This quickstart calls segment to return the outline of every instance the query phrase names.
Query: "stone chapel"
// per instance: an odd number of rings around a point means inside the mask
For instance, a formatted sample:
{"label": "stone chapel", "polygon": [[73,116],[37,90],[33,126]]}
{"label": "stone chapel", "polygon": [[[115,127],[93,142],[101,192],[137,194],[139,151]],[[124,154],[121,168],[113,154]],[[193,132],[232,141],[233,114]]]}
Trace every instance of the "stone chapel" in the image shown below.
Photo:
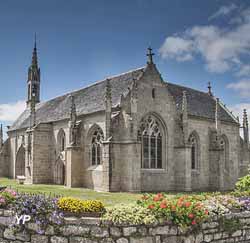
{"label": "stone chapel", "polygon": [[[249,142],[248,123],[246,111],[243,116],[243,126],[241,127],[239,121],[213,93],[209,84],[207,93],[164,81],[153,60],[152,48],[148,48],[147,64],[143,67],[108,78],[81,89],[52,99],[48,101],[40,101],[40,69],[38,64],[37,49],[35,44],[32,57],[32,62],[28,70],[27,87],[27,107],[17,120],[8,129],[8,139],[3,141],[2,127],[0,131],[0,176],[7,176],[13,178],[20,176],[25,176],[25,183],[36,184],[40,183],[65,185],[69,187],[80,187],[89,188],[100,191],[126,191],[130,192],[153,191],[196,191],[229,190],[233,188],[237,178],[247,173],[249,161]],[[242,127],[244,138],[239,135]]]}

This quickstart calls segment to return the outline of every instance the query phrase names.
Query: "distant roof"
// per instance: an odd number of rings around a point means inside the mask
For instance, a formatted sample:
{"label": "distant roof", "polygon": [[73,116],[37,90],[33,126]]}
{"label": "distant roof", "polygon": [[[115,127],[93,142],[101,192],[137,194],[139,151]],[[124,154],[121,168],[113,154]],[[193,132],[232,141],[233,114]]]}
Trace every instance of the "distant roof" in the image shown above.
{"label": "distant roof", "polygon": [[[183,91],[186,91],[187,103],[188,114],[191,115],[204,118],[211,119],[215,119],[215,106],[216,102],[215,97],[212,96],[207,93],[190,88],[170,83],[166,83],[168,89],[174,98],[176,103],[177,109],[177,110],[181,111],[182,107],[182,101]],[[219,115],[220,120],[228,122],[237,123],[236,119],[220,102],[220,106]]]}
{"label": "distant roof", "polygon": [[[100,111],[105,110],[105,105],[104,101],[105,89],[107,80],[103,80],[82,89],[68,93],[45,102],[37,104],[36,109],[36,119],[37,123],[42,123],[52,122],[69,118],[70,112],[70,95],[73,95],[75,99],[76,109],[78,115],[88,114]],[[210,119],[214,119],[215,107],[215,99],[206,93],[189,88],[169,83],[165,83],[176,102],[177,110],[181,110],[182,96],[183,91],[186,90],[188,105],[188,114]],[[109,78],[112,91],[112,103],[113,107],[119,106],[121,94],[128,92],[128,88],[132,85],[134,79],[138,79],[144,71],[146,67],[144,67],[115,76]],[[11,131],[30,127],[29,126],[29,122],[30,110],[26,109],[8,130]],[[221,106],[220,120],[236,123],[235,119]]]}

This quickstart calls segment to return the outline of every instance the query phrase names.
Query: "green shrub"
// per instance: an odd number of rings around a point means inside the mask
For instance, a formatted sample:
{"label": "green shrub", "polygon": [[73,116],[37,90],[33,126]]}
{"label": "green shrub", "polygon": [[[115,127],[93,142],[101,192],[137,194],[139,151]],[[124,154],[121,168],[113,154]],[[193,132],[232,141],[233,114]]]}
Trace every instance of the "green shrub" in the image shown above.
{"label": "green shrub", "polygon": [[246,191],[250,190],[250,175],[247,175],[239,179],[237,183],[236,184],[236,190],[239,191]]}
{"label": "green shrub", "polygon": [[250,169],[248,169],[248,174],[246,176],[239,178],[236,184],[236,191],[250,191]]}
{"label": "green shrub", "polygon": [[119,224],[134,225],[138,225],[145,224],[143,225],[153,224],[157,222],[156,218],[151,211],[151,210],[145,208],[139,205],[133,204],[129,205],[119,205],[107,210],[107,211],[103,217],[104,222],[105,221],[110,221],[116,224],[121,225]]}

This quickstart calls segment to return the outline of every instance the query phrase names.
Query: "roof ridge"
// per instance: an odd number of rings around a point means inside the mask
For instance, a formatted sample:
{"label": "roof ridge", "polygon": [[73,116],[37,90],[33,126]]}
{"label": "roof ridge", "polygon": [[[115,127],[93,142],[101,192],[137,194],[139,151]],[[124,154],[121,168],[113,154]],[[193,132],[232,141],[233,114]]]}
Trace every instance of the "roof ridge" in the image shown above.
{"label": "roof ridge", "polygon": [[207,95],[211,97],[212,98],[208,93],[197,89],[192,88],[178,84],[172,83],[165,81],[166,84],[168,84],[181,87],[187,89],[202,93]]}
{"label": "roof ridge", "polygon": [[84,87],[82,87],[82,88],[67,92],[61,95],[59,95],[48,100],[41,102],[36,105],[41,106],[47,103],[48,102],[55,100],[62,97],[67,96],[74,93],[87,89],[102,83],[106,81],[107,79],[111,79],[123,76],[124,75],[137,71],[142,70],[146,67],[144,66],[139,68],[138,68],[122,73],[116,75],[110,76],[102,80],[99,80]]}

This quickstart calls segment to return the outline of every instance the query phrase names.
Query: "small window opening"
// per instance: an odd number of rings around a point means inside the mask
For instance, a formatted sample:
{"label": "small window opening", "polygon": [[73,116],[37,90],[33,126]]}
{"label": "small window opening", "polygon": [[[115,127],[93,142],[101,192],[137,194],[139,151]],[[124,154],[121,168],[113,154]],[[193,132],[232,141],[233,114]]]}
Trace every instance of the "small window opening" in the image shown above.
{"label": "small window opening", "polygon": [[153,88],[152,91],[152,98],[155,99],[155,88]]}

